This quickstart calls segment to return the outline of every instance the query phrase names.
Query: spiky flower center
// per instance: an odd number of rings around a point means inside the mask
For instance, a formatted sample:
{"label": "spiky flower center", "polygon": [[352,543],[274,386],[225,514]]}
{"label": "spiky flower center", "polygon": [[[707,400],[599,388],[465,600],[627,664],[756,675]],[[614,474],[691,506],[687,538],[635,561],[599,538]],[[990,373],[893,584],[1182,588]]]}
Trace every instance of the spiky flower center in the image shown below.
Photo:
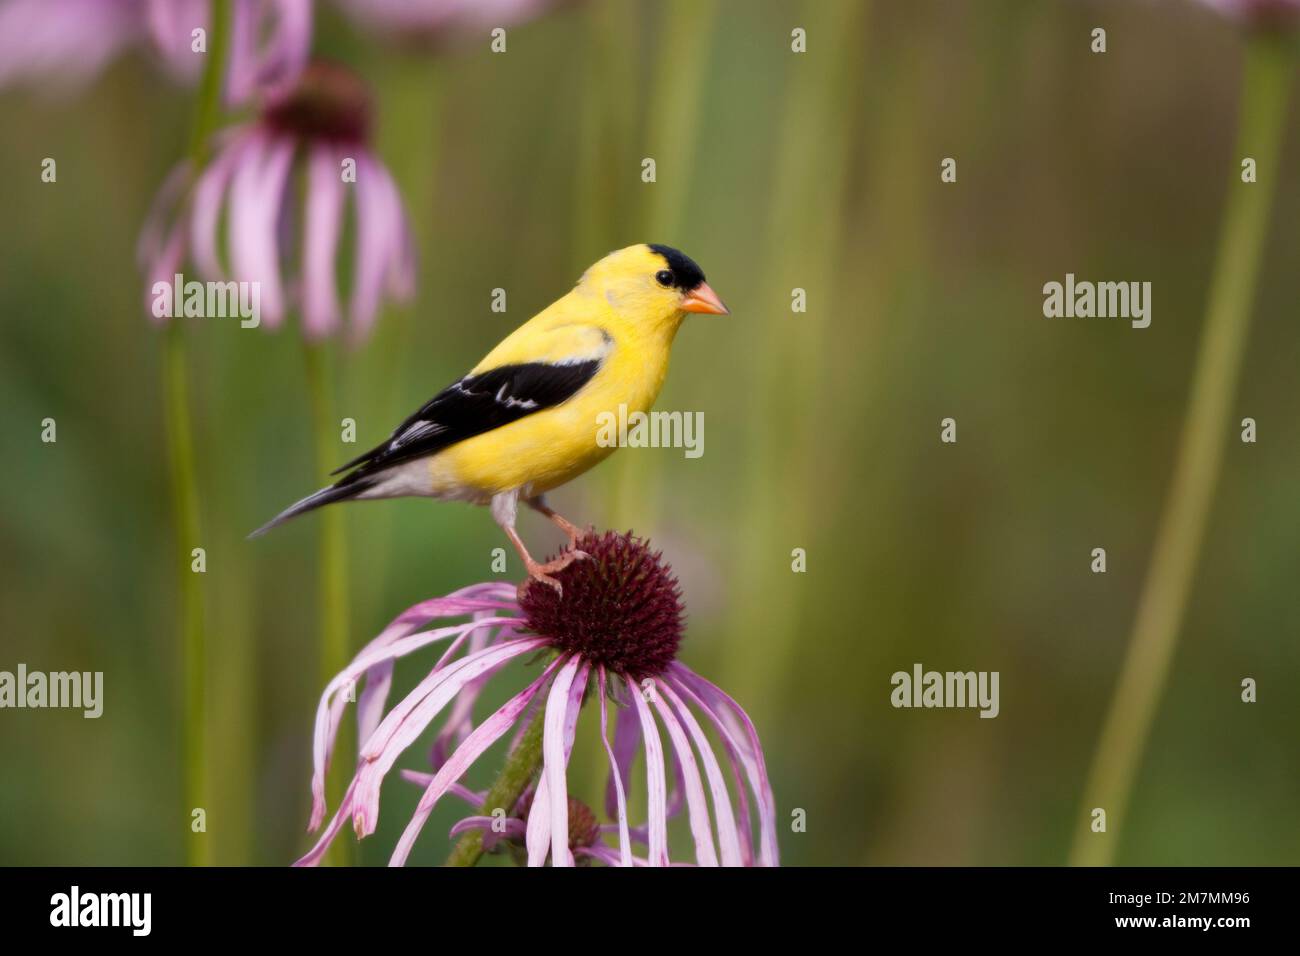
{"label": "spiky flower center", "polygon": [[532,632],[548,639],[552,647],[560,653],[578,655],[593,666],[604,665],[609,671],[639,680],[660,675],[676,657],[683,630],[684,609],[678,582],[659,552],[652,551],[646,543],[630,534],[587,534],[577,541],[577,548],[588,555],[553,575],[563,587],[562,595],[544,583],[532,581],[524,588],[519,602]]}
{"label": "spiky flower center", "polygon": [[317,61],[307,65],[294,88],[264,106],[262,120],[274,128],[300,139],[344,143],[365,143],[370,133],[371,108],[369,91],[361,80],[347,69],[332,63]]}

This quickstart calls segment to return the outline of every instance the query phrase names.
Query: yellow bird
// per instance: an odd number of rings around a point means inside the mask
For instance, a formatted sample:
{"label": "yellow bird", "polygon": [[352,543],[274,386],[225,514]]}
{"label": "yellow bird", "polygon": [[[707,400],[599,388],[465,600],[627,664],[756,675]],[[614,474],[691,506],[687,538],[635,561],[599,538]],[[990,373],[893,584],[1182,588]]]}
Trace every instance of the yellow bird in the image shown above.
{"label": "yellow bird", "polygon": [[[676,249],[656,244],[639,244],[613,252],[586,270],[574,289],[510,334],[466,375],[443,390],[402,423],[385,442],[333,472],[348,472],[336,482],[294,504],[251,535],[257,536],[300,514],[337,501],[420,496],[486,505],[519,552],[530,577],[561,588],[551,575],[583,555],[575,547],[581,530],[545,505],[544,493],[575,478],[608,456],[615,448],[598,440],[599,422],[626,406],[626,416],[650,410],[665,380],[672,343],[686,313],[729,314],[695,262]],[[532,558],[515,529],[517,506],[521,500],[555,522],[569,537],[569,547],[558,559],[543,565]]]}

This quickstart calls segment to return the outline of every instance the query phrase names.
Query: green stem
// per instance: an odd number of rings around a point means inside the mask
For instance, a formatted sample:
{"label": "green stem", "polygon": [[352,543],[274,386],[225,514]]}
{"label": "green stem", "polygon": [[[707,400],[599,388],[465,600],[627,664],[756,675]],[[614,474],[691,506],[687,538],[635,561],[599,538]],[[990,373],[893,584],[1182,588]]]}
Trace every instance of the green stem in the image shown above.
{"label": "green stem", "polygon": [[206,162],[210,146],[211,135],[220,116],[224,68],[231,16],[230,0],[214,0],[212,7],[212,17],[207,58],[198,91],[188,153],[196,173]]}
{"label": "green stem", "polygon": [[[183,738],[183,818],[187,825],[186,858],[190,865],[209,865],[213,858],[205,832],[194,832],[192,811],[202,808],[206,816],[210,780],[206,728],[207,653],[202,589],[198,575],[192,568],[192,550],[200,545],[200,513],[190,388],[183,328],[179,318],[172,319],[164,337],[163,380],[164,413],[169,455],[169,468],[179,562],[182,636]],[[189,147],[190,164],[195,175],[203,167],[219,112],[224,58],[230,18],[229,0],[214,0],[209,52],[196,104]]]}
{"label": "green stem", "polygon": [[[1074,865],[1107,865],[1112,861],[1136,772],[1168,674],[1220,469],[1243,356],[1278,165],[1293,59],[1277,40],[1259,35],[1248,46],[1241,97],[1237,158],[1254,157],[1260,181],[1243,184],[1234,162],[1203,334],[1172,482],[1138,608],[1129,649],[1109,709],[1085,791],[1084,819],[1069,858]],[[1106,810],[1107,833],[1093,833],[1089,825],[1094,807]]]}
{"label": "green stem", "polygon": [[206,737],[206,641],[201,580],[192,567],[192,550],[200,545],[200,514],[188,380],[183,327],[174,319],[166,330],[163,369],[164,408],[177,545],[182,632],[182,685],[184,694],[182,732],[184,751],[183,791],[184,817],[188,830],[186,857],[189,865],[208,865],[211,861],[209,842],[192,828],[192,813],[197,807],[207,809],[208,775]]}
{"label": "green stem", "polygon": [[[515,806],[522,794],[541,766],[543,753],[544,708],[539,707],[518,745],[510,755],[498,778],[489,791],[481,809],[482,816],[491,816],[498,808],[508,811]],[[475,830],[462,836],[445,863],[448,867],[473,867],[484,854],[482,832]]]}
{"label": "green stem", "polygon": [[[327,508],[320,512],[318,583],[320,646],[319,664],[323,683],[327,683],[346,666],[350,625],[349,581],[347,571],[346,514],[340,509]],[[338,463],[338,436],[330,394],[329,379],[324,345],[308,343],[304,345],[307,384],[311,407],[316,463],[321,474],[329,473]],[[326,784],[331,803],[339,804],[347,784],[344,763],[340,760],[332,770]],[[347,863],[351,848],[344,841],[337,841],[330,851],[329,860],[338,865]]]}

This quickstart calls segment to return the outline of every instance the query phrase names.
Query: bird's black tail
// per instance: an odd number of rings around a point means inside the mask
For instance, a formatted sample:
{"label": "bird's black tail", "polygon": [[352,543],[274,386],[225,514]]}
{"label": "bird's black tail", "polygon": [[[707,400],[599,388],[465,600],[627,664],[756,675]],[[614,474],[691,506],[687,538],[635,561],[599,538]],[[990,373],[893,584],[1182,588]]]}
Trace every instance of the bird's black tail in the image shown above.
{"label": "bird's black tail", "polygon": [[354,472],[332,485],[325,487],[293,504],[262,526],[248,535],[249,539],[258,537],[278,526],[299,515],[328,504],[357,497],[375,483],[373,478]]}

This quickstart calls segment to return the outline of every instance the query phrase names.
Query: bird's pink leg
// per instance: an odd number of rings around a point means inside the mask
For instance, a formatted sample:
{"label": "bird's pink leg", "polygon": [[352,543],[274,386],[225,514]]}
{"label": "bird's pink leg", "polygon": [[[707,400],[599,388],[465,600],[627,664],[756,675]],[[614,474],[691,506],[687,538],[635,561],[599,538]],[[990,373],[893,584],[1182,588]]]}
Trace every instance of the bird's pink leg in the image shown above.
{"label": "bird's pink leg", "polygon": [[563,590],[561,583],[550,575],[565,569],[573,561],[588,557],[585,553],[571,546],[582,532],[565,520],[565,525],[572,529],[570,549],[550,562],[540,563],[533,559],[515,528],[518,490],[494,496],[491,503],[493,517],[505,532],[517,550],[530,578],[552,586],[561,597]]}
{"label": "bird's pink leg", "polygon": [[525,566],[530,579],[538,580],[554,588],[559,596],[563,595],[563,588],[560,582],[550,575],[562,570],[575,561],[587,557],[586,553],[572,548],[550,562],[540,563],[531,557],[516,530],[512,527],[508,527],[504,530],[516,548]]}
{"label": "bird's pink leg", "polygon": [[578,539],[584,534],[583,530],[566,519],[548,506],[541,495],[529,499],[525,502],[535,510],[542,514],[558,526],[569,537],[569,549],[575,552]]}

